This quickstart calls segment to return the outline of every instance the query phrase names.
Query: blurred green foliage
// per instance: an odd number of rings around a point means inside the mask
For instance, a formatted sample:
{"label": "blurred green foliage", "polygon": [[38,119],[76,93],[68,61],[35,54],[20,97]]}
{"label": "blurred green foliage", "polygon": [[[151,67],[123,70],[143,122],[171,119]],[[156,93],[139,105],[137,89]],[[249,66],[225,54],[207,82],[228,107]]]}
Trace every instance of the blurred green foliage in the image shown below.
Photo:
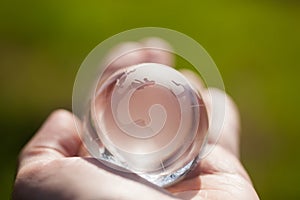
{"label": "blurred green foliage", "polygon": [[0,167],[0,199],[8,199],[11,192],[18,152],[39,127],[48,114],[55,108],[71,108],[72,87],[76,73],[85,56],[100,42],[112,35],[127,29],[146,26],[157,26],[169,28],[182,32],[192,37],[204,46],[216,62],[223,76],[228,93],[233,96],[239,106],[242,120],[241,158],[252,178],[261,199],[300,199],[299,184],[300,155],[299,141],[300,137],[299,122],[300,105],[299,84],[300,63],[299,59],[300,47],[300,2],[296,0],[253,0],[237,1],[233,0],[187,1],[60,1],[35,1],[1,0],[0,5],[0,110],[1,140],[0,151],[2,159]]}

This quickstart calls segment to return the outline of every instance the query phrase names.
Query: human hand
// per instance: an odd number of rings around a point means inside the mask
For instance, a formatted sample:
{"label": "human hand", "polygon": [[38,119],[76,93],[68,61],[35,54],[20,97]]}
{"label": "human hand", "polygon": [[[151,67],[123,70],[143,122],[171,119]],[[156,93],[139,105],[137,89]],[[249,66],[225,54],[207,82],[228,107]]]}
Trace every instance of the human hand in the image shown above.
{"label": "human hand", "polygon": [[[242,166],[238,158],[238,135],[239,123],[236,109],[230,98],[227,98],[226,105],[226,116],[221,138],[212,152],[182,181],[164,190],[149,183],[133,174],[113,171],[97,160],[93,158],[83,157],[82,144],[78,136],[74,123],[72,114],[66,111],[60,110],[53,113],[38,132],[25,147],[20,155],[19,167],[14,188],[13,199],[141,199],[175,199],[179,198],[188,199],[258,199],[256,193],[246,172]],[[146,50],[133,52],[111,64],[110,68],[104,73],[108,74],[125,65],[126,66],[144,62],[157,62],[172,66],[172,56],[166,52],[150,50]],[[113,54],[127,51],[127,50],[146,46],[151,43],[152,46],[162,47],[166,48],[168,45],[161,40],[153,39],[149,39],[139,43],[126,43],[118,46]],[[195,75],[188,71],[182,72],[189,79],[201,90],[205,96],[208,91],[202,88],[201,83]],[[221,92],[217,90],[210,90],[210,94],[217,94]],[[208,111],[210,104],[207,100]]]}

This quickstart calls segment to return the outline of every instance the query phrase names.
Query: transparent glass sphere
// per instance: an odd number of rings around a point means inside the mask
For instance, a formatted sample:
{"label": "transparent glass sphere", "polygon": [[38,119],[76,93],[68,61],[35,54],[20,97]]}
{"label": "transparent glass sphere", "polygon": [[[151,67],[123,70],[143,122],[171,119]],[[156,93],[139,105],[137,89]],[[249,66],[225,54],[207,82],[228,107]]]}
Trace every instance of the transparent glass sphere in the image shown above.
{"label": "transparent glass sphere", "polygon": [[172,184],[179,180],[196,165],[201,149],[205,143],[208,127],[208,118],[206,108],[200,95],[183,75],[175,69],[165,65],[154,63],[144,63],[132,66],[117,71],[104,80],[102,79],[98,81],[95,93],[90,101],[88,110],[83,121],[84,127],[84,137],[85,143],[90,145],[94,155],[105,163],[110,163],[109,166],[116,169],[133,172],[153,183],[160,186],[167,186]]}

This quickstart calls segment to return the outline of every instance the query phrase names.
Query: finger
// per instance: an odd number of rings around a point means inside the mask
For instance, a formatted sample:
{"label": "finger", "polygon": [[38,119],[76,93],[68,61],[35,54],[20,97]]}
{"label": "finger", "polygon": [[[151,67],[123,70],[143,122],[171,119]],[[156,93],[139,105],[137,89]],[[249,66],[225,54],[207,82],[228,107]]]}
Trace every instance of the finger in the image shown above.
{"label": "finger", "polygon": [[173,59],[174,59],[172,53],[170,52],[172,49],[172,47],[165,41],[159,38],[158,38],[152,37],[154,38],[147,38],[141,41],[141,45],[142,43],[143,47],[146,47],[145,52],[147,56],[146,55],[147,62],[159,63],[162,64],[173,67],[174,66]]}
{"label": "finger", "polygon": [[119,69],[130,66],[142,63],[149,62],[164,64],[169,66],[173,66],[173,58],[172,54],[167,51],[171,49],[170,45],[162,39],[156,38],[149,38],[143,40],[140,42],[128,42],[122,43],[113,48],[106,58],[104,66],[107,67],[103,74],[104,78],[108,76]]}
{"label": "finger", "polygon": [[[225,104],[225,115],[219,120],[223,122],[220,132],[221,133],[217,133],[218,138],[208,137],[208,148],[211,150],[216,143],[221,146],[234,155],[238,157],[239,155],[239,136],[240,124],[238,112],[236,107],[233,101],[229,96],[219,89],[213,88],[206,89],[202,80],[198,75],[193,72],[189,70],[182,70],[182,72],[185,76],[191,83],[200,93],[202,97],[207,108],[208,114],[211,122],[212,114],[214,111],[214,115],[220,114],[217,109],[219,104]],[[210,126],[215,126],[215,123],[210,123]],[[212,116],[216,119],[220,118],[218,116]],[[215,109],[215,111],[212,110]]]}
{"label": "finger", "polygon": [[105,63],[106,63],[105,67],[107,67],[105,70],[106,73],[110,73],[114,72],[119,69],[126,67],[144,62],[146,59],[146,55],[144,51],[142,51],[143,45],[138,42],[126,42],[118,45],[113,48],[107,56],[106,59]]}
{"label": "finger", "polygon": [[50,115],[44,124],[38,132],[29,142],[24,148],[20,155],[20,167],[21,167],[31,162],[40,161],[47,161],[59,158],[68,157],[76,155],[81,144],[75,125],[74,116],[70,112],[63,110],[57,110]]}
{"label": "finger", "polygon": [[208,113],[210,120],[210,134],[207,141],[211,144],[219,144],[232,153],[239,158],[239,140],[240,122],[239,117],[238,110],[236,106],[231,97],[219,89],[213,88],[206,89],[204,83],[198,75],[193,72],[189,70],[181,70],[181,72],[191,83],[194,87],[200,94],[207,108]]}
{"label": "finger", "polygon": [[238,110],[235,104],[229,95],[222,91],[218,89],[214,88],[210,88],[203,92],[203,96],[207,105],[207,108],[210,120],[210,131],[208,139],[209,144],[213,145],[220,145],[237,157],[239,157],[239,142],[240,122]]}

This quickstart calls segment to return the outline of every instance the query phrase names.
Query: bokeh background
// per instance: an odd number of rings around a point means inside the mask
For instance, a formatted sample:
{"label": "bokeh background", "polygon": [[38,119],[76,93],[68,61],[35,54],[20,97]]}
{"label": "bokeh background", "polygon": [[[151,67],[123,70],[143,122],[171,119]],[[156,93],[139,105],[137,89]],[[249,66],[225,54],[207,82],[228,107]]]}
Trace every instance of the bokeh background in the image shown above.
{"label": "bokeh background", "polygon": [[236,101],[240,109],[242,121],[241,158],[252,178],[258,193],[262,199],[300,199],[300,150],[299,145],[300,81],[300,0],[246,0],[242,1],[226,0],[194,1],[120,1],[34,1],[0,0],[0,7],[0,130],[1,134],[0,143],[0,199],[9,199],[12,188],[18,152],[34,133],[52,110],[59,108],[71,109],[71,100],[73,83],[79,66],[89,51],[102,41],[112,35],[130,28],[149,26],[157,26],[169,28],[182,32],[192,37],[204,46],[216,62],[223,77],[227,91]]}

